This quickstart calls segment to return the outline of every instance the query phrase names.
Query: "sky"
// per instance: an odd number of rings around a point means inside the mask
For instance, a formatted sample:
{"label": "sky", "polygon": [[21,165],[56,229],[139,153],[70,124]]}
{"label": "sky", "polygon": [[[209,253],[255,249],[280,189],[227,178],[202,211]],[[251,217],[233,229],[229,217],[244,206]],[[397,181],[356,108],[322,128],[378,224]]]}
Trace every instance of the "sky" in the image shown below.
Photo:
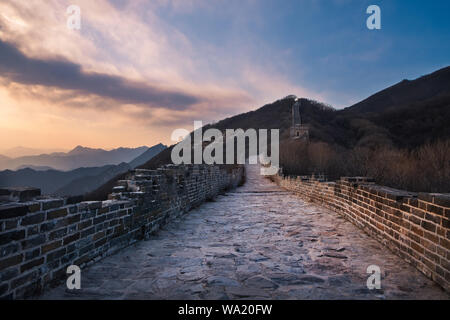
{"label": "sky", "polygon": [[[159,143],[172,144],[171,132],[178,127],[192,130],[193,120],[202,120],[205,124],[257,108],[291,94],[322,101],[340,110],[404,79],[413,79],[450,65],[450,1],[384,0],[154,0],[48,0],[1,0],[0,5],[0,151],[18,146],[48,149],[69,149],[79,145],[102,148],[149,146]],[[369,30],[366,25],[368,6],[374,4],[381,8],[381,30]],[[81,30],[72,30],[67,27],[67,7],[77,5],[81,10]]]}

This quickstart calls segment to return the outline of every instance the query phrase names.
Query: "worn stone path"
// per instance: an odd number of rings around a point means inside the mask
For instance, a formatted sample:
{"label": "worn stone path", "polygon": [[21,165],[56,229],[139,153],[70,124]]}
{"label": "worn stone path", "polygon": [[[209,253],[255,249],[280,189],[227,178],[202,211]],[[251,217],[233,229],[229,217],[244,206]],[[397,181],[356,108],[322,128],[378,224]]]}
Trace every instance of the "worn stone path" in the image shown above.
{"label": "worn stone path", "polygon": [[[165,227],[147,241],[143,241],[97,263],[82,271],[82,289],[74,293],[67,291],[63,285],[44,294],[41,299],[449,299],[449,295],[419,272],[353,225],[335,213],[304,201],[260,176],[258,167],[250,166],[247,170],[247,183],[234,191],[218,197],[215,201],[206,203]],[[368,276],[366,270],[369,265],[378,265],[382,270],[381,290],[368,290],[366,284]]]}

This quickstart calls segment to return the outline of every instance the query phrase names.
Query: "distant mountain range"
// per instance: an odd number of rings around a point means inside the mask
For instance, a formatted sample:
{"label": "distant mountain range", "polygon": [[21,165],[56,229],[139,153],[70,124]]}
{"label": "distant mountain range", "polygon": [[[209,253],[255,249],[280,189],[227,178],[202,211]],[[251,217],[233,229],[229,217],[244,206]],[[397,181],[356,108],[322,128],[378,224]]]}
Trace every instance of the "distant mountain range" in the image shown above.
{"label": "distant mountain range", "polygon": [[148,150],[148,147],[144,146],[136,148],[120,148],[109,151],[101,149],[94,149],[79,146],[66,153],[61,152],[46,154],[17,157],[19,158],[0,157],[0,170],[6,170],[4,169],[15,170],[27,167],[33,168],[48,167],[55,170],[68,171],[83,167],[96,167],[108,165],[116,165],[124,162],[128,163]]}
{"label": "distant mountain range", "polygon": [[[112,159],[117,159],[121,157],[129,158],[129,155],[125,155],[124,150],[130,150],[129,154],[135,154],[131,150],[145,150],[128,162],[123,162],[118,164],[90,167],[84,167],[75,169],[70,171],[46,170],[42,167],[24,168],[16,171],[6,170],[0,172],[0,186],[4,187],[23,186],[27,186],[40,188],[43,194],[47,194],[59,196],[65,196],[82,195],[91,191],[97,188],[114,177],[145,163],[167,147],[163,145],[159,144],[150,148],[144,147],[133,149],[120,148],[118,152],[113,153]],[[87,153],[91,156],[100,155],[100,161],[106,161],[104,155],[105,150],[78,147],[66,154],[66,157],[70,158],[79,157],[86,163],[88,160]],[[94,158],[89,158],[90,163],[93,163]]]}
{"label": "distant mountain range", "polygon": [[30,156],[37,155],[54,153],[59,152],[67,152],[67,150],[57,149],[41,149],[20,146],[12,148],[0,150],[0,154],[10,158],[14,158],[26,156]]}
{"label": "distant mountain range", "polygon": [[19,166],[16,170],[29,169],[31,169],[35,171],[43,171],[54,170],[53,168],[46,166],[41,166],[25,165],[21,165],[23,166]]}

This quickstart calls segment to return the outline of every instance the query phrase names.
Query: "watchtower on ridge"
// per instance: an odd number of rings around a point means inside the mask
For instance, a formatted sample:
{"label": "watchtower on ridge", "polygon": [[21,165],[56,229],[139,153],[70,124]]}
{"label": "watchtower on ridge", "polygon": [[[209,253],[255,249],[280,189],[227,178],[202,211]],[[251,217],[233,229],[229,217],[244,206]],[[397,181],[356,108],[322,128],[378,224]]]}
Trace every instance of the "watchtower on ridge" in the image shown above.
{"label": "watchtower on ridge", "polygon": [[290,135],[291,139],[304,139],[308,140],[309,138],[309,127],[305,125],[302,125],[300,111],[301,103],[302,103],[300,99],[296,98],[294,103],[292,107],[292,124],[290,132]]}

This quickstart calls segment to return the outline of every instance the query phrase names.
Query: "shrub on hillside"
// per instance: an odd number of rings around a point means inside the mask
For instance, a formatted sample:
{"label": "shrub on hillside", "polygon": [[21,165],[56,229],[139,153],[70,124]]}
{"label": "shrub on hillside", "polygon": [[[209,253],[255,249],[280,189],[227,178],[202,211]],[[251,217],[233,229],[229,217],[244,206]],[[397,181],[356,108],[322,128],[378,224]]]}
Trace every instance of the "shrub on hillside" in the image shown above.
{"label": "shrub on hillside", "polygon": [[433,192],[450,193],[450,140],[441,141],[431,144],[427,144],[413,150],[398,149],[391,146],[379,147],[372,149],[365,147],[359,147],[349,150],[334,146],[321,142],[291,141],[282,144],[280,150],[280,161],[284,173],[290,175],[325,175],[330,180],[335,180],[342,176],[369,176],[375,179],[378,184],[415,192]]}

